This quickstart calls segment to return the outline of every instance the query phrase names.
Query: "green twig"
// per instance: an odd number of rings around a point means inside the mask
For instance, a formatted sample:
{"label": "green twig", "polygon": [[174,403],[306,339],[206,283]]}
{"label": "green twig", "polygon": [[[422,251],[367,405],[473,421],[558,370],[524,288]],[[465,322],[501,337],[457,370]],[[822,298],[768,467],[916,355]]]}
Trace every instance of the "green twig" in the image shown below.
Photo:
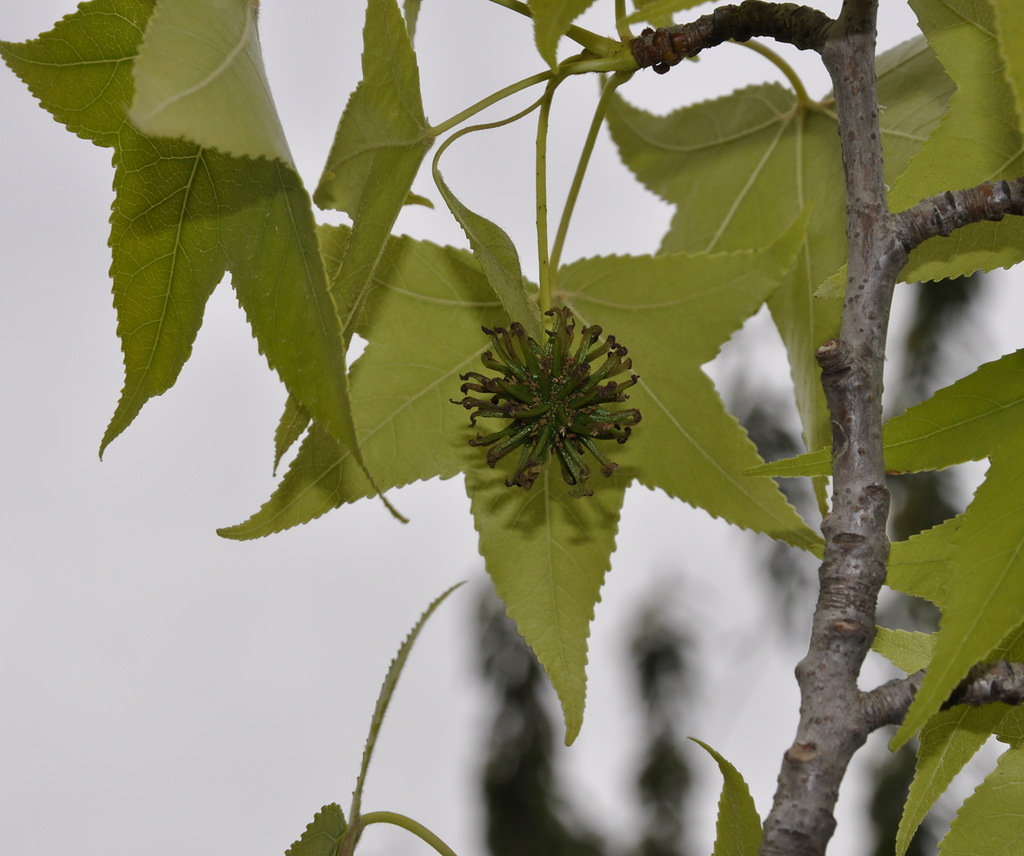
{"label": "green twig", "polygon": [[538,116],[535,163],[537,240],[538,250],[539,307],[542,315],[552,308],[552,284],[555,274],[555,267],[549,263],[548,246],[548,213],[546,171],[547,137],[551,105],[559,80],[552,80],[547,86]]}
{"label": "green twig", "polygon": [[617,72],[605,84],[591,123],[567,197],[558,229],[551,251],[550,263],[551,269],[557,272],[569,225],[600,128],[603,123],[611,97],[616,89],[632,76],[632,72]]}
{"label": "green twig", "polygon": [[623,42],[630,42],[633,37],[628,24],[625,20],[627,14],[625,0],[615,0],[615,7],[616,27],[618,35]]}
{"label": "green twig", "polygon": [[559,73],[555,70],[548,70],[535,74],[509,85],[479,101],[445,121],[428,129],[427,134],[433,138],[460,124],[485,109],[518,92],[540,83],[550,80]]}
{"label": "green twig", "polygon": [[405,829],[422,840],[442,856],[456,856],[455,851],[429,829],[416,821],[402,814],[386,811],[375,811],[362,816],[358,822],[364,827],[375,823],[389,823]]}

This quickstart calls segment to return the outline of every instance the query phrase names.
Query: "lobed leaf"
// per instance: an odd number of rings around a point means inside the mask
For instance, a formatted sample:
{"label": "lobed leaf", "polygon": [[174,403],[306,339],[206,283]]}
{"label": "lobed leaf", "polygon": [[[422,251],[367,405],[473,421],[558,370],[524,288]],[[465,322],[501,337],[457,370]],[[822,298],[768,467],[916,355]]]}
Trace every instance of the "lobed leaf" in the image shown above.
{"label": "lobed leaf", "polygon": [[994,9],[996,24],[995,34],[998,41],[1000,53],[1008,83],[1013,93],[1018,123],[1017,131],[1024,133],[1024,56],[1018,48],[1024,40],[1024,7],[1015,0],[990,0]]}
{"label": "lobed leaf", "polygon": [[821,540],[793,510],[773,480],[743,476],[761,458],[741,425],[725,408],[701,366],[712,359],[729,336],[770,296],[788,270],[802,243],[802,223],[798,223],[775,246],[759,252],[602,258],[585,260],[564,267],[559,274],[559,290],[582,324],[601,323],[628,347],[641,382],[631,392],[631,403],[644,415],[635,440],[626,444],[615,458],[645,486],[656,488],[736,524],[807,549],[817,548]]}
{"label": "lobed leaf", "polygon": [[91,0],[38,39],[19,45],[0,43],[0,53],[54,117],[78,135],[113,149],[115,199],[111,216],[112,278],[125,366],[125,383],[118,406],[102,441],[101,451],[130,424],[147,400],[170,389],[189,355],[210,294],[227,269],[264,355],[297,399],[342,442],[355,443],[348,400],[344,346],[319,255],[309,199],[293,169],[281,161],[234,157],[187,141],[142,135],[128,122],[124,112],[133,99],[133,61],[154,4],[140,0]]}
{"label": "lobed leaf", "polygon": [[[843,265],[846,258],[844,183],[834,116],[830,100],[817,104],[798,103],[795,94],[776,84],[749,87],[720,99],[684,108],[663,117],[641,111],[616,97],[609,111],[609,125],[623,161],[649,189],[678,207],[660,251],[730,251],[766,245],[776,238],[780,224],[791,222],[802,210],[811,209],[810,233],[795,266],[768,303],[788,352],[807,449],[818,449],[830,443],[830,430],[814,351],[820,343],[838,334],[840,302],[817,300],[812,296],[819,283]],[[925,41],[919,38],[886,52],[878,62],[879,99],[887,106],[881,117],[887,177],[893,181],[940,120],[952,87]]]}
{"label": "lobed leaf", "polygon": [[258,0],[160,0],[150,17],[133,67],[135,90],[128,118],[138,130],[150,137],[184,137],[200,145],[238,157],[264,158],[283,161],[294,169],[294,163],[270,91],[262,57],[257,30]]}
{"label": "lobed leaf", "polygon": [[[910,0],[924,34],[957,89],[950,102],[949,111],[894,184],[890,200],[894,211],[910,207],[924,198],[949,190],[971,187],[983,181],[1024,175],[1024,143],[1015,106],[1015,95],[1006,78],[992,3],[986,0]],[[901,276],[906,281],[942,279],[1012,265],[1024,259],[1024,218],[1008,217],[1000,222],[977,223],[957,230],[947,239],[928,241],[915,250]]]}
{"label": "lobed leaf", "polygon": [[937,713],[921,731],[916,766],[897,833],[896,844],[896,856],[905,854],[917,829],[940,796],[947,790],[954,778],[973,757],[1006,716],[1006,709],[994,705],[978,708],[958,707]]}
{"label": "lobed leaf", "polygon": [[[564,268],[561,282],[567,304],[580,311],[585,322],[597,320],[640,341],[637,370],[646,377],[640,356],[651,353],[651,410],[630,442],[614,451],[624,468],[612,478],[596,480],[594,497],[573,499],[557,474],[547,473],[529,492],[505,487],[502,466],[489,470],[482,450],[467,446],[472,433],[463,410],[449,402],[459,394],[459,375],[476,368],[487,343],[479,328],[508,324],[477,260],[467,252],[404,238],[392,239],[376,272],[376,284],[354,326],[369,344],[351,371],[352,400],[365,456],[383,488],[464,472],[487,569],[514,620],[546,670],[561,700],[570,742],[579,730],[585,701],[587,640],[595,603],[610,562],[624,489],[633,477],[654,488],[670,477],[667,456],[690,477],[667,483],[666,489],[694,503],[713,507],[733,521],[811,549],[820,542],[770,481],[742,479],[742,470],[758,457],[740,425],[726,413],[699,367],[763,300],[789,266],[802,240],[802,223],[796,223],[783,241],[765,250],[729,254],[590,260]],[[371,493],[369,484],[347,450],[314,422],[277,490],[257,514],[220,534],[234,538],[256,538],[305,521]],[[323,228],[323,248],[330,267],[342,259],[349,229]],[[642,308],[632,315],[619,304],[614,283],[633,290]],[[719,415],[714,438],[701,426],[710,412]],[[742,502],[737,514],[723,506],[731,490]],[[674,374],[657,367],[666,361],[676,369]],[[685,323],[684,335],[668,321]],[[699,442],[680,445],[687,434]]]}
{"label": "lobed leaf", "polygon": [[332,803],[323,807],[320,811],[316,813],[312,822],[308,824],[300,839],[293,843],[286,852],[285,856],[337,856],[338,850],[347,830],[347,824],[342,809],[336,804]]}
{"label": "lobed leaf", "polygon": [[581,15],[595,0],[527,0],[534,22],[535,38],[538,51],[543,59],[553,68],[557,64],[557,46],[560,39],[575,19]]}
{"label": "lobed leaf", "polygon": [[319,207],[345,211],[353,220],[353,230],[342,264],[336,268],[331,287],[346,333],[372,281],[372,276],[401,208],[406,204],[414,179],[433,140],[423,109],[417,62],[411,36],[395,0],[370,0],[363,31],[362,80],[352,94],[343,113],[314,198]]}
{"label": "lobed leaf", "polygon": [[708,745],[698,740],[691,738],[715,759],[723,776],[723,786],[718,805],[718,813],[716,823],[716,839],[712,856],[754,856],[758,853],[762,836],[762,823],[749,789],[742,776],[733,765]]}
{"label": "lobed leaf", "polygon": [[963,804],[952,824],[949,832],[940,843],[939,851],[942,856],[975,856],[981,852],[990,856],[1011,856],[1020,852],[1020,844],[1024,836],[1024,813],[1020,808],[1024,800],[1024,753],[1018,740],[1000,756],[995,769]]}
{"label": "lobed leaf", "polygon": [[536,302],[527,293],[518,253],[510,237],[496,224],[468,208],[451,192],[435,162],[433,172],[435,182],[449,209],[464,231],[492,289],[499,299],[509,317],[522,323],[528,335],[538,341],[543,339],[543,326],[539,309]]}

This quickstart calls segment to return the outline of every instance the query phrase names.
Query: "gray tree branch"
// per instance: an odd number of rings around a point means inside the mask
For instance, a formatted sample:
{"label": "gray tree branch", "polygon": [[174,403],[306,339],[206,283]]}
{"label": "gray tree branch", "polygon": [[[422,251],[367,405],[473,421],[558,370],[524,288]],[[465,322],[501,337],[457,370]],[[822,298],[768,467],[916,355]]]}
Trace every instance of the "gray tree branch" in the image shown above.
{"label": "gray tree branch", "polygon": [[957,229],[969,224],[985,220],[997,221],[1008,215],[1024,215],[1024,176],[1008,181],[984,182],[972,188],[946,192],[924,200],[911,208],[896,215],[894,224],[904,248],[909,251],[930,237],[946,237]]}
{"label": "gray tree branch", "polygon": [[[873,729],[902,719],[920,685],[921,674],[863,693],[856,681],[874,635],[877,596],[884,582],[889,551],[886,527],[889,509],[882,444],[882,384],[888,322],[894,286],[911,249],[930,237],[948,234],[967,223],[1024,213],[1024,179],[983,184],[973,189],[943,193],[894,216],[890,211],[884,182],[875,72],[876,0],[845,0],[839,19],[833,20],[817,10],[792,4],[747,0],[739,5],[722,7],[688,24],[645,31],[631,46],[638,65],[663,73],[684,59],[722,42],[764,36],[819,52],[833,82],[844,167],[849,258],[846,295],[839,338],[823,344],[816,353],[833,430],[833,507],[821,526],[826,540],[809,648],[796,670],[801,696],[800,720],[795,739],[783,757],[775,799],[764,826],[760,856],[823,856],[835,827],[833,810],[850,760]],[[982,703],[1024,699],[1024,668],[993,664],[970,676],[948,703]]]}
{"label": "gray tree branch", "polygon": [[[958,705],[979,706],[996,703],[1017,706],[1024,703],[1024,663],[1011,663],[1005,660],[976,665],[951,694],[942,707],[943,711]],[[925,672],[921,671],[904,678],[891,681],[864,695],[864,704],[869,728],[873,730],[888,725],[898,725],[902,722],[922,682]]]}
{"label": "gray tree branch", "polygon": [[820,50],[834,21],[819,10],[790,3],[773,3],[762,0],[746,0],[742,4],[722,6],[692,22],[655,30],[647,29],[632,44],[632,52],[641,68],[652,67],[657,73],[664,73],[687,57],[692,57],[704,50],[730,40],[742,42],[760,36],[792,44],[802,50]]}

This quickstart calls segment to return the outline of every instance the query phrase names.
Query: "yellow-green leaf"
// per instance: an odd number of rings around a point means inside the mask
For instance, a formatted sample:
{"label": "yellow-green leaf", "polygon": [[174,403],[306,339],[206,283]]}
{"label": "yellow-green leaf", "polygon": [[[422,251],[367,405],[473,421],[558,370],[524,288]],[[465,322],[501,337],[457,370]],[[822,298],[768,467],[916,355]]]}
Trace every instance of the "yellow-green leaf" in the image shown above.
{"label": "yellow-green leaf", "polygon": [[[949,111],[894,185],[890,203],[895,211],[910,207],[924,198],[950,190],[971,187],[983,181],[1024,175],[1024,146],[1015,106],[1016,98],[1006,78],[993,9],[989,0],[911,0],[924,34],[957,89],[950,102]],[[927,241],[914,251],[901,277],[907,281],[934,280],[1008,266],[1024,259],[1024,218],[1010,216],[1001,221],[976,223],[955,231],[950,237]]]}
{"label": "yellow-green leaf", "polygon": [[735,767],[716,751],[701,741],[691,738],[715,759],[723,776],[723,786],[719,800],[716,824],[716,838],[712,856],[757,856],[762,836],[762,824],[748,787],[742,776]]}
{"label": "yellow-green leaf", "polygon": [[308,824],[300,839],[293,843],[286,852],[284,856],[335,856],[347,830],[347,826],[343,811],[337,804],[332,803],[323,807],[320,811],[316,813],[312,822]]}
{"label": "yellow-green leaf", "polygon": [[344,211],[353,219],[353,231],[341,263],[334,271],[332,289],[346,334],[350,335],[353,318],[372,283],[372,277],[400,210],[408,201],[412,184],[432,142],[423,108],[417,61],[411,37],[395,0],[369,0],[363,33],[362,80],[352,94],[341,118],[314,198],[318,206]]}
{"label": "yellow-green leaf", "polygon": [[[467,252],[403,238],[390,240],[355,328],[370,343],[352,368],[351,388],[361,447],[382,489],[464,471],[487,568],[509,611],[550,677],[561,700],[570,741],[580,728],[585,700],[587,639],[593,612],[609,562],[625,487],[632,478],[711,508],[731,520],[813,550],[821,542],[768,479],[743,479],[742,469],[759,458],[742,428],[724,409],[700,367],[763,301],[790,265],[802,239],[802,223],[795,224],[783,241],[765,250],[734,253],[588,260],[563,268],[561,286],[567,302],[587,322],[598,322],[632,349],[635,370],[646,378],[650,361],[649,391],[630,401],[651,408],[629,442],[613,451],[623,468],[611,478],[593,478],[594,496],[575,499],[556,471],[542,476],[529,492],[505,486],[506,462],[490,470],[483,451],[467,445],[474,433],[463,410],[450,402],[459,397],[460,374],[480,368],[479,356],[490,344],[479,328],[509,323],[477,260]],[[250,520],[221,532],[231,538],[253,538],[304,522],[342,504],[370,495],[369,484],[344,447],[314,422],[274,495]],[[348,229],[324,229],[323,251],[333,266],[343,255]],[[640,306],[635,312],[621,302],[615,283],[624,283]],[[733,495],[740,506],[734,515],[726,505]],[[710,415],[716,420],[710,432],[701,426]]]}
{"label": "yellow-green leaf", "polygon": [[[722,98],[658,116],[639,110],[616,97],[609,112],[609,125],[624,161],[648,188],[678,207],[661,252],[701,252],[728,251],[766,245],[776,238],[781,224],[791,222],[802,210],[811,209],[809,237],[793,269],[768,303],[788,351],[807,449],[818,449],[830,442],[830,431],[814,350],[838,332],[840,301],[813,299],[815,288],[845,262],[847,252],[842,164],[831,99],[815,104],[798,103],[795,93],[775,84],[749,87]],[[925,41],[920,38],[889,51],[878,60],[879,98],[886,108],[881,117],[887,177],[893,181],[941,118],[952,87]],[[699,72],[686,68],[676,72],[690,76]]]}
{"label": "yellow-green leaf", "polygon": [[959,809],[949,831],[938,847],[941,856],[1015,856],[1021,851],[1021,843],[1024,839],[1024,812],[1020,809],[1024,801],[1024,751],[1018,741],[1000,756],[995,770],[991,772]]}
{"label": "yellow-green leaf", "polygon": [[1006,715],[1006,707],[992,705],[979,708],[958,707],[937,713],[921,731],[914,778],[911,784],[897,834],[896,855],[904,856],[915,833],[935,802],[948,788],[953,779],[984,744]]}
{"label": "yellow-green leaf", "polygon": [[153,137],[182,137],[233,156],[276,159],[293,166],[291,154],[271,95],[260,48],[257,26],[258,0],[159,0],[147,24],[134,66],[135,92],[128,118],[143,134]]}
{"label": "yellow-green leaf", "polygon": [[1019,49],[1024,37],[1024,6],[1017,0],[991,0],[994,9],[997,26],[996,34],[1007,80],[1014,94],[1014,100],[1018,121],[1018,131],[1024,132],[1024,53]]}
{"label": "yellow-green leaf", "polygon": [[568,29],[572,22],[592,4],[595,0],[529,0],[528,4],[534,20],[535,36],[537,48],[543,59],[551,66],[557,65],[557,46],[561,37]]}
{"label": "yellow-green leaf", "polygon": [[113,149],[115,199],[111,216],[112,273],[115,305],[125,362],[125,384],[118,406],[103,439],[103,448],[130,424],[146,401],[172,387],[189,355],[210,293],[227,270],[264,355],[293,395],[341,442],[355,444],[348,399],[344,343],[318,250],[310,201],[297,174],[284,161],[231,156],[186,140],[143,136],[124,115],[133,98],[133,59],[154,4],[140,0],[92,0],[38,39],[22,44],[0,44],[2,56],[54,116],[76,134]]}

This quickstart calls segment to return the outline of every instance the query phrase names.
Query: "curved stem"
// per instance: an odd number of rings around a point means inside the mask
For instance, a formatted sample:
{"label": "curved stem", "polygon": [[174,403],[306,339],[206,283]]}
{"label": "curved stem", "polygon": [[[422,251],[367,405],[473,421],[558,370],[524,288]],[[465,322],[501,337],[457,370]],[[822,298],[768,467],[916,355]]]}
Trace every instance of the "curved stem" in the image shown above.
{"label": "curved stem", "polygon": [[605,117],[610,99],[616,88],[624,83],[632,76],[632,72],[618,72],[606,82],[594,114],[567,197],[551,252],[550,263],[552,269],[557,272],[569,225],[596,140],[599,131]]}
{"label": "curved stem", "polygon": [[450,847],[439,837],[426,827],[414,820],[402,814],[386,811],[375,811],[362,816],[358,822],[363,827],[376,823],[389,823],[405,829],[422,840],[443,856],[456,856],[455,851]]}
{"label": "curved stem", "polygon": [[625,42],[631,41],[633,37],[628,24],[625,20],[627,13],[625,0],[616,0],[615,5],[616,26],[619,37]]}
{"label": "curved stem", "polygon": [[[453,128],[485,109],[500,102],[506,98],[530,87],[554,78],[560,72],[550,69],[522,79],[493,93],[448,119],[428,129],[427,133],[431,136],[435,137]],[[484,125],[475,127],[493,127]],[[521,117],[518,113],[516,119]]]}
{"label": "curved stem", "polygon": [[789,82],[793,89],[800,104],[813,103],[800,78],[790,64],[778,53],[757,40],[750,40],[745,42],[731,42],[731,43],[751,50],[766,58],[780,70]]}
{"label": "curved stem", "polygon": [[548,252],[548,213],[546,176],[547,136],[551,106],[555,89],[560,81],[554,80],[548,84],[539,112],[536,144],[535,167],[537,243],[538,248],[539,292],[539,307],[542,315],[552,308],[552,282],[555,276],[556,266],[550,263]]}
{"label": "curved stem", "polygon": [[492,130],[512,123],[524,117],[540,106],[547,97],[547,93],[518,112],[501,120],[469,126],[460,129],[446,138],[435,153],[433,160],[433,166],[435,170],[442,154],[454,141],[470,133],[483,130]]}

